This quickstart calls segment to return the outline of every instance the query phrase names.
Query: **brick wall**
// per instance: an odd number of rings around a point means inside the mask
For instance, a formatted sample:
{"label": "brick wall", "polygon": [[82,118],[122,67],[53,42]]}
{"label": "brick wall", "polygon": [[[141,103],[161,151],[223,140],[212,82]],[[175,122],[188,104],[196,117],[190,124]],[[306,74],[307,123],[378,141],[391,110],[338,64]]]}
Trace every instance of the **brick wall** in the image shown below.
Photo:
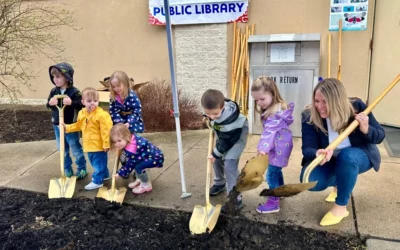
{"label": "brick wall", "polygon": [[210,88],[219,89],[226,95],[227,93],[227,24],[205,24],[203,25],[196,25],[174,26],[175,59],[176,61],[176,75],[178,88],[182,88],[184,92],[193,98],[200,99],[204,91]]}

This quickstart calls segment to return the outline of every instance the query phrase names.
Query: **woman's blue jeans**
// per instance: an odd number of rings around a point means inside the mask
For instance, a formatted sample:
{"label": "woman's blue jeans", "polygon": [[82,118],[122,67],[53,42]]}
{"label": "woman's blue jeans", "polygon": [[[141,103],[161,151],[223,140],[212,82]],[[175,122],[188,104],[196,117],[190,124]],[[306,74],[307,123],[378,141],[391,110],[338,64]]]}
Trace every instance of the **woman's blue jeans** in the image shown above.
{"label": "woman's blue jeans", "polygon": [[[309,177],[309,182],[318,181],[316,186],[309,191],[321,191],[331,186],[337,186],[337,197],[335,202],[337,205],[346,206],[357,181],[358,174],[364,173],[372,168],[370,160],[364,151],[355,147],[350,147],[341,150],[337,157],[332,157],[330,161],[316,167],[311,173]],[[300,177],[300,181],[302,181],[305,168],[303,166]]]}
{"label": "woman's blue jeans", "polygon": [[277,167],[269,164],[266,175],[266,180],[268,184],[270,190],[278,187],[284,184],[284,180],[283,176],[282,169],[281,167]]}

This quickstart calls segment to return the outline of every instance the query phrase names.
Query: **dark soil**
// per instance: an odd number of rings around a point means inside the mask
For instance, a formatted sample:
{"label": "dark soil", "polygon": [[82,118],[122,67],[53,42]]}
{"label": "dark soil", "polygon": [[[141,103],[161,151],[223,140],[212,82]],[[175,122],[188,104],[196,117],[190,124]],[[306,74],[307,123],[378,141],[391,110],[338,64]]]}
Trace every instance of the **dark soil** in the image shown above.
{"label": "dark soil", "polygon": [[129,205],[125,204],[121,205],[100,199],[77,198],[67,199],[48,199],[47,195],[12,189],[0,188],[0,240],[3,249],[169,249],[358,249],[362,244],[356,237],[344,237],[339,235],[288,225],[272,225],[255,222],[242,218],[234,218],[220,215],[218,222],[211,234],[197,235],[190,235],[189,228],[190,213]]}
{"label": "dark soil", "polygon": [[51,121],[51,113],[43,106],[12,105],[1,104],[0,107],[0,143],[8,143],[23,142],[47,140],[51,140],[55,139],[54,132]]}

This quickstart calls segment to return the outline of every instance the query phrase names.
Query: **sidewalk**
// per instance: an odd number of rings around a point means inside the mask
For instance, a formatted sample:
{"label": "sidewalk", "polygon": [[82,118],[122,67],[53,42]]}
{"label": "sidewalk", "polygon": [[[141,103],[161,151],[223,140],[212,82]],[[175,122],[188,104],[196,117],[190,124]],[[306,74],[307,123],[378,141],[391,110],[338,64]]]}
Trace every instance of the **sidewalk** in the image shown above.
{"label": "sidewalk", "polygon": [[[372,170],[360,176],[353,194],[353,202],[349,202],[348,208],[350,212],[350,216],[337,225],[330,227],[319,227],[319,221],[329,209],[331,205],[324,202],[325,197],[329,194],[330,190],[319,192],[304,192],[296,196],[283,199],[281,205],[281,211],[276,214],[260,215],[255,210],[256,206],[264,201],[263,197],[258,196],[261,190],[267,187],[263,183],[259,188],[242,193],[245,205],[241,213],[249,219],[273,224],[280,223],[287,223],[320,230],[345,234],[361,235],[361,237],[398,240],[399,242],[389,242],[376,240],[368,241],[371,249],[400,249],[400,200],[399,192],[400,174],[400,158],[390,158],[382,143],[379,147],[382,157],[381,171],[377,173]],[[182,191],[181,187],[179,163],[175,132],[144,134],[144,136],[162,149],[165,155],[165,164],[163,168],[150,170],[153,186],[153,192],[135,197],[128,189],[124,202],[148,206],[192,211],[195,205],[205,205],[206,160],[208,137],[208,130],[198,130],[196,131],[184,131],[182,134],[186,183],[187,192],[192,193],[191,197],[185,199],[181,198]],[[57,151],[55,141],[36,142],[5,144],[0,144],[1,165],[0,170],[0,185],[7,187],[47,193],[50,178],[60,177],[59,153]],[[286,184],[299,182],[301,156],[301,140],[296,138],[289,166],[283,170]],[[257,143],[259,139],[259,135],[249,135],[247,146],[241,158],[239,167],[243,167],[246,161],[255,155]],[[90,176],[78,182],[75,189],[75,197],[82,196],[93,198],[97,195],[97,191],[84,191],[83,186],[90,182]],[[223,196],[211,197],[211,204],[223,203]],[[127,186],[128,180],[118,179],[117,186]],[[113,155],[109,157],[109,169],[112,170]],[[88,164],[88,170],[91,174],[93,170]]]}

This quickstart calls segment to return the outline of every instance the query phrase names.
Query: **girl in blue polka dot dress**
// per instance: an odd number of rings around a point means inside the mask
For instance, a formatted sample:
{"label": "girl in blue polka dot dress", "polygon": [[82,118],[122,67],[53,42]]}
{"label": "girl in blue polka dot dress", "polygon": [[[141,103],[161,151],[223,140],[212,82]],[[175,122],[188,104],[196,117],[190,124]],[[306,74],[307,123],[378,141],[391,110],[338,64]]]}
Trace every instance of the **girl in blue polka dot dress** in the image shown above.
{"label": "girl in blue polka dot dress", "polygon": [[124,124],[128,128],[131,133],[144,133],[144,126],[141,113],[141,104],[139,99],[135,92],[130,88],[129,83],[129,77],[125,72],[121,71],[115,71],[111,76],[109,80],[110,82],[110,98],[109,111],[114,125],[115,124]]}
{"label": "girl in blue polka dot dress", "polygon": [[121,177],[127,177],[134,169],[136,172],[136,180],[128,185],[134,194],[140,194],[152,191],[152,185],[145,169],[157,167],[159,168],[163,167],[164,157],[163,152],[146,139],[134,133],[132,134],[124,124],[118,124],[113,126],[110,132],[110,138],[113,147],[122,150],[120,158],[122,165],[115,176],[116,178]]}

